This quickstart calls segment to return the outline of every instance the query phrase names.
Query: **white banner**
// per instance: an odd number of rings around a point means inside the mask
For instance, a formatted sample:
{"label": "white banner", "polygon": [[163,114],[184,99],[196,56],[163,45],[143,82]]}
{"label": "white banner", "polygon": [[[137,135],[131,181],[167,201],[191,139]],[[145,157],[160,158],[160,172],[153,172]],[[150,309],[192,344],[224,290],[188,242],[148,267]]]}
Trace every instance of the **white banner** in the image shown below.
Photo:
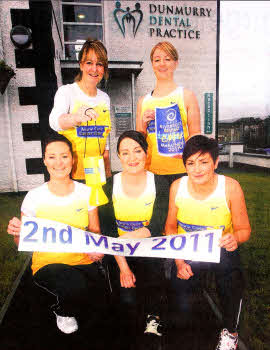
{"label": "white banner", "polygon": [[220,248],[218,244],[222,233],[221,229],[190,232],[184,235],[175,235],[137,239],[114,238],[85,231],[58,222],[32,217],[23,216],[22,221],[22,225],[20,234],[19,251],[61,252],[81,252],[85,253],[96,252],[113,255],[118,255],[130,257],[150,257],[171,258],[218,263],[220,260]]}

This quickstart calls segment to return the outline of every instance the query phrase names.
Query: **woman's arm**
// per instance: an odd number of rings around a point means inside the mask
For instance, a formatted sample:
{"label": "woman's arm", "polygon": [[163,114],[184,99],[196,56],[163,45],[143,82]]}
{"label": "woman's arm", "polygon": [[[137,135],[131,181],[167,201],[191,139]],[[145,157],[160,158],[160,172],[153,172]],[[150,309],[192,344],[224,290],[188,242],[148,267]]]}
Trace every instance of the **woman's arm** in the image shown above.
{"label": "woman's arm", "polygon": [[[100,234],[101,230],[100,229],[100,225],[98,213],[98,209],[96,206],[95,208],[89,211],[88,212],[88,227],[89,231],[95,233]],[[104,256],[104,254],[100,253],[92,252],[94,253],[88,253],[89,256],[92,261],[101,261]]]}
{"label": "woman's arm", "polygon": [[100,233],[100,225],[98,213],[98,207],[94,207],[93,209],[88,211],[88,228],[90,232],[96,233]]}
{"label": "woman's arm", "polygon": [[79,126],[83,123],[85,123],[88,121],[95,120],[99,117],[98,116],[97,112],[93,109],[85,114],[85,110],[88,109],[88,106],[81,106],[75,113],[67,114],[69,113],[61,114],[58,118],[58,123],[61,130],[65,130],[73,128]]}
{"label": "woman's arm", "polygon": [[164,234],[165,224],[168,212],[169,198],[169,186],[167,180],[164,179],[155,175],[156,198],[154,203],[153,212],[148,228],[151,234],[151,236],[161,236]]}
{"label": "woman's arm", "polygon": [[147,109],[142,115],[142,102],[144,98],[145,97],[140,97],[140,98],[137,104],[136,121],[136,130],[146,135],[146,132],[147,126],[150,121],[155,119],[155,111],[153,110]]}
{"label": "woman's arm", "polygon": [[144,227],[130,232],[126,232],[126,233],[120,236],[120,238],[144,238],[151,237],[151,235],[150,230],[146,227]]}
{"label": "woman's arm", "polygon": [[49,123],[51,128],[56,131],[65,130],[73,128],[80,125],[83,123],[97,118],[97,113],[92,109],[87,112],[87,115],[85,115],[85,110],[90,106],[82,106],[78,109],[76,113],[70,113],[70,97],[70,87],[65,85],[60,87],[57,91],[55,95],[54,101],[54,105],[49,117]]}
{"label": "woman's arm", "polygon": [[[7,229],[8,234],[13,235],[14,239],[14,241],[18,247],[20,236],[21,224],[21,220],[16,217],[13,217],[9,222]],[[23,213],[21,213],[21,216],[23,216]]]}
{"label": "woman's arm", "polygon": [[184,102],[187,113],[187,120],[189,133],[189,137],[193,136],[193,135],[201,133],[200,120],[200,111],[197,99],[194,93],[188,89],[184,89]]}
{"label": "woman's arm", "polygon": [[135,284],[136,280],[135,276],[131,270],[130,269],[125,257],[121,256],[115,256],[116,261],[118,265],[120,272],[120,281],[121,287],[128,288],[132,288],[136,287]]}
{"label": "woman's arm", "polygon": [[[168,215],[167,218],[165,226],[165,234],[168,235],[176,234],[177,232],[177,215],[178,209],[175,203],[175,199],[179,186],[181,179],[178,179],[172,183],[170,190],[169,207]],[[177,277],[183,279],[189,279],[193,274],[192,270],[190,265],[186,263],[183,259],[175,259],[175,263],[177,268]]]}
{"label": "woman's arm", "polygon": [[105,150],[103,154],[104,164],[106,176],[107,178],[112,176],[111,170],[110,159],[109,154],[109,150]]}
{"label": "woman's arm", "polygon": [[244,195],[240,185],[237,181],[231,178],[227,177],[225,178],[226,188],[226,196],[229,207],[231,212],[233,229],[233,233],[229,233],[224,235],[220,240],[220,246],[228,251],[233,251],[237,249],[239,245],[247,241],[250,237],[251,229],[248,217],[245,201]]}
{"label": "woman's arm", "polygon": [[168,235],[177,234],[177,215],[178,209],[175,203],[175,198],[178,190],[179,184],[181,179],[177,179],[179,180],[174,181],[171,186],[170,188],[169,205],[168,213],[165,226],[165,235]]}

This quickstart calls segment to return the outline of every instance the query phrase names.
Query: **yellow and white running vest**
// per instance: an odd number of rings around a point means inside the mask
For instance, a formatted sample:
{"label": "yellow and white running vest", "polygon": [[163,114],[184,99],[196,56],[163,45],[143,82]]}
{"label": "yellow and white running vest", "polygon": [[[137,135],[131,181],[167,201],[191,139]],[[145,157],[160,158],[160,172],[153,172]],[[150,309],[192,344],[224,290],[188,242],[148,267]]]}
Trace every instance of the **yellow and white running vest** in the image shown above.
{"label": "yellow and white running vest", "polygon": [[152,216],[153,211],[153,207],[156,196],[156,191],[155,187],[154,174],[150,172],[147,172],[147,180],[146,187],[144,191],[139,197],[135,198],[131,198],[126,195],[123,191],[122,184],[122,172],[114,175],[113,182],[113,203],[116,220],[118,231],[119,236],[123,235],[124,233],[136,230],[145,226],[148,226]]}
{"label": "yellow and white running vest", "polygon": [[218,183],[216,188],[213,193],[203,200],[194,199],[189,193],[187,183],[188,185],[188,176],[182,177],[179,186],[175,199],[175,203],[178,209],[177,215],[178,233],[182,234],[184,233],[209,229],[213,229],[223,228],[223,235],[227,233],[233,233],[231,214],[227,204],[225,190],[225,176],[221,175],[218,175]]}
{"label": "yellow and white running vest", "polygon": [[[156,174],[162,175],[166,175],[182,173],[186,172],[182,159],[172,158],[174,157],[163,156],[158,153],[156,135],[155,122],[154,120],[149,123],[147,130],[147,140],[149,147],[149,156],[147,161],[146,168],[150,171]],[[171,93],[167,96],[160,98],[152,97],[150,93],[146,95],[142,102],[142,115],[146,109],[150,109],[155,110],[156,107],[169,107],[176,104],[178,105],[181,118],[182,122],[184,139],[187,140],[188,136],[189,136],[187,122],[187,113],[185,108],[184,103],[183,87],[179,86]]]}
{"label": "yellow and white running vest", "polygon": [[[84,179],[85,177],[83,164],[83,160],[84,156],[86,157],[103,155],[105,149],[106,143],[106,139],[111,129],[110,111],[106,103],[93,106],[89,106],[89,108],[93,108],[98,114],[98,117],[96,121],[93,120],[87,123],[84,123],[77,127],[63,131],[59,131],[60,134],[62,134],[70,140],[72,144],[74,155],[74,164],[72,172],[72,177],[75,179]],[[80,107],[86,103],[82,101],[76,101],[74,107],[70,113],[75,113]]]}
{"label": "yellow and white running vest", "polygon": [[[56,221],[85,230],[88,228],[88,211],[95,207],[90,207],[88,203],[91,190],[88,186],[74,181],[75,187],[73,192],[67,196],[56,196],[49,191],[47,183],[44,184],[28,192],[22,204],[21,210],[25,215],[45,219]],[[37,251],[33,253],[32,260],[32,268],[33,274],[45,265],[58,263],[72,265],[80,265],[91,264],[92,262],[87,254],[83,253],[39,252]]]}

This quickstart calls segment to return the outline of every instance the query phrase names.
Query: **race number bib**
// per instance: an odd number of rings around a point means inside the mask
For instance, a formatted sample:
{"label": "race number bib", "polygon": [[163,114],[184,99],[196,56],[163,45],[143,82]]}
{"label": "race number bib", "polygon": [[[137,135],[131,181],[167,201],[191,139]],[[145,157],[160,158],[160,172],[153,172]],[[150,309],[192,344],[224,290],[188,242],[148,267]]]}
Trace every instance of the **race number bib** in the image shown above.
{"label": "race number bib", "polygon": [[158,153],[163,156],[167,156],[182,155],[185,144],[184,134],[182,121],[178,103],[170,106],[161,108],[162,107],[156,107],[155,122],[156,131],[157,145]]}

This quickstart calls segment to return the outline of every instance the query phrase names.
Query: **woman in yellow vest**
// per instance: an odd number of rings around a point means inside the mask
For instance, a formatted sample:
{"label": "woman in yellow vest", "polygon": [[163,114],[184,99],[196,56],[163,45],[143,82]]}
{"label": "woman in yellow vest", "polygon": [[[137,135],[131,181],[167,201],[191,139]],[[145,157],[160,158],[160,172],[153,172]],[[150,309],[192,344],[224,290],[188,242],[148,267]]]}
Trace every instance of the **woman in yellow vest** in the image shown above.
{"label": "woman in yellow vest", "polygon": [[[143,238],[151,236],[158,236],[162,235],[167,213],[167,211],[161,211],[160,193],[156,186],[154,174],[146,170],[145,167],[148,146],[144,136],[139,132],[132,130],[124,132],[119,138],[117,145],[117,150],[123,171],[113,176],[113,189],[112,198],[115,217],[116,228],[118,235],[122,238]],[[145,333],[154,335],[158,340],[162,334],[160,324],[160,304],[163,273],[163,268],[160,259],[143,257],[129,257],[115,256],[118,267],[117,272],[118,288],[120,293],[121,309],[124,314],[122,319],[126,319],[127,323],[123,325],[128,333],[136,331],[136,326],[131,324],[136,322],[136,298],[138,301],[138,295],[143,295],[145,302],[145,306],[146,326]]]}
{"label": "woman in yellow vest", "polygon": [[170,192],[169,209],[165,230],[166,235],[178,233],[183,234],[188,234],[193,231],[208,230],[222,227],[223,233],[220,240],[221,254],[220,263],[211,263],[187,261],[176,259],[171,278],[171,285],[176,297],[172,305],[181,312],[180,317],[190,319],[188,299],[192,291],[199,285],[199,274],[201,270],[209,270],[214,272],[216,280],[217,290],[221,301],[224,328],[221,332],[220,339],[215,350],[233,350],[237,348],[238,337],[237,330],[242,302],[243,286],[244,282],[239,257],[239,246],[249,239],[251,231],[243,192],[238,182],[231,178],[214,173],[218,163],[218,142],[201,135],[197,135],[190,138],[187,142],[183,154],[183,160],[188,175],[173,182]]}
{"label": "woman in yellow vest", "polygon": [[[186,141],[189,137],[200,132],[200,111],[196,97],[193,92],[177,84],[174,80],[174,74],[179,62],[179,56],[175,47],[169,42],[164,41],[157,44],[152,48],[150,55],[152,66],[156,79],[156,83],[154,89],[149,93],[139,99],[137,106],[136,125],[136,129],[146,135],[149,148],[146,169],[156,174],[157,188],[161,186],[164,194],[168,194],[171,183],[185,174],[185,169],[182,158],[183,149]],[[164,260],[166,277],[169,278],[171,266],[171,261],[167,259]],[[164,197],[163,202],[167,201]]]}
{"label": "woman in yellow vest", "polygon": [[[81,317],[83,312],[94,320],[98,319],[98,306],[106,304],[106,282],[100,271],[99,261],[103,258],[103,254],[97,253],[51,253],[38,251],[33,253],[32,264],[33,280],[39,287],[57,297],[52,309],[55,314],[58,328],[63,332],[67,334],[75,332],[78,328],[77,317]],[[45,142],[44,163],[50,175],[49,181],[29,191],[24,199],[21,209],[22,215],[57,221],[69,225],[96,233],[100,232],[98,208],[89,205],[89,199],[91,192],[91,188],[81,183],[72,180],[70,176],[74,162],[71,142],[63,136],[56,134]],[[21,222],[18,218],[14,217],[9,223],[7,231],[14,236],[15,242],[19,241]]]}
{"label": "woman in yellow vest", "polygon": [[111,175],[108,146],[106,142],[109,133],[111,129],[110,112],[110,100],[108,95],[96,87],[103,78],[108,79],[108,61],[106,48],[100,41],[96,40],[87,39],[83,45],[79,55],[80,72],[76,78],[74,83],[61,86],[56,93],[54,101],[54,105],[49,118],[51,128],[67,137],[72,143],[74,154],[74,167],[72,173],[72,177],[77,180],[84,180],[84,176],[83,157],[99,156],[103,156],[104,160],[105,169],[107,177]]}
{"label": "woman in yellow vest", "polygon": [[174,73],[177,68],[179,60],[178,52],[171,43],[164,41],[157,44],[153,47],[150,56],[154,73],[156,78],[156,83],[153,91],[140,98],[137,105],[136,130],[142,132],[147,136],[147,140],[149,147],[149,156],[147,162],[147,169],[152,172],[159,175],[164,175],[169,185],[185,171],[182,159],[182,154],[185,143],[188,138],[193,135],[200,132],[200,113],[197,100],[193,92],[177,84],[174,80]]}

